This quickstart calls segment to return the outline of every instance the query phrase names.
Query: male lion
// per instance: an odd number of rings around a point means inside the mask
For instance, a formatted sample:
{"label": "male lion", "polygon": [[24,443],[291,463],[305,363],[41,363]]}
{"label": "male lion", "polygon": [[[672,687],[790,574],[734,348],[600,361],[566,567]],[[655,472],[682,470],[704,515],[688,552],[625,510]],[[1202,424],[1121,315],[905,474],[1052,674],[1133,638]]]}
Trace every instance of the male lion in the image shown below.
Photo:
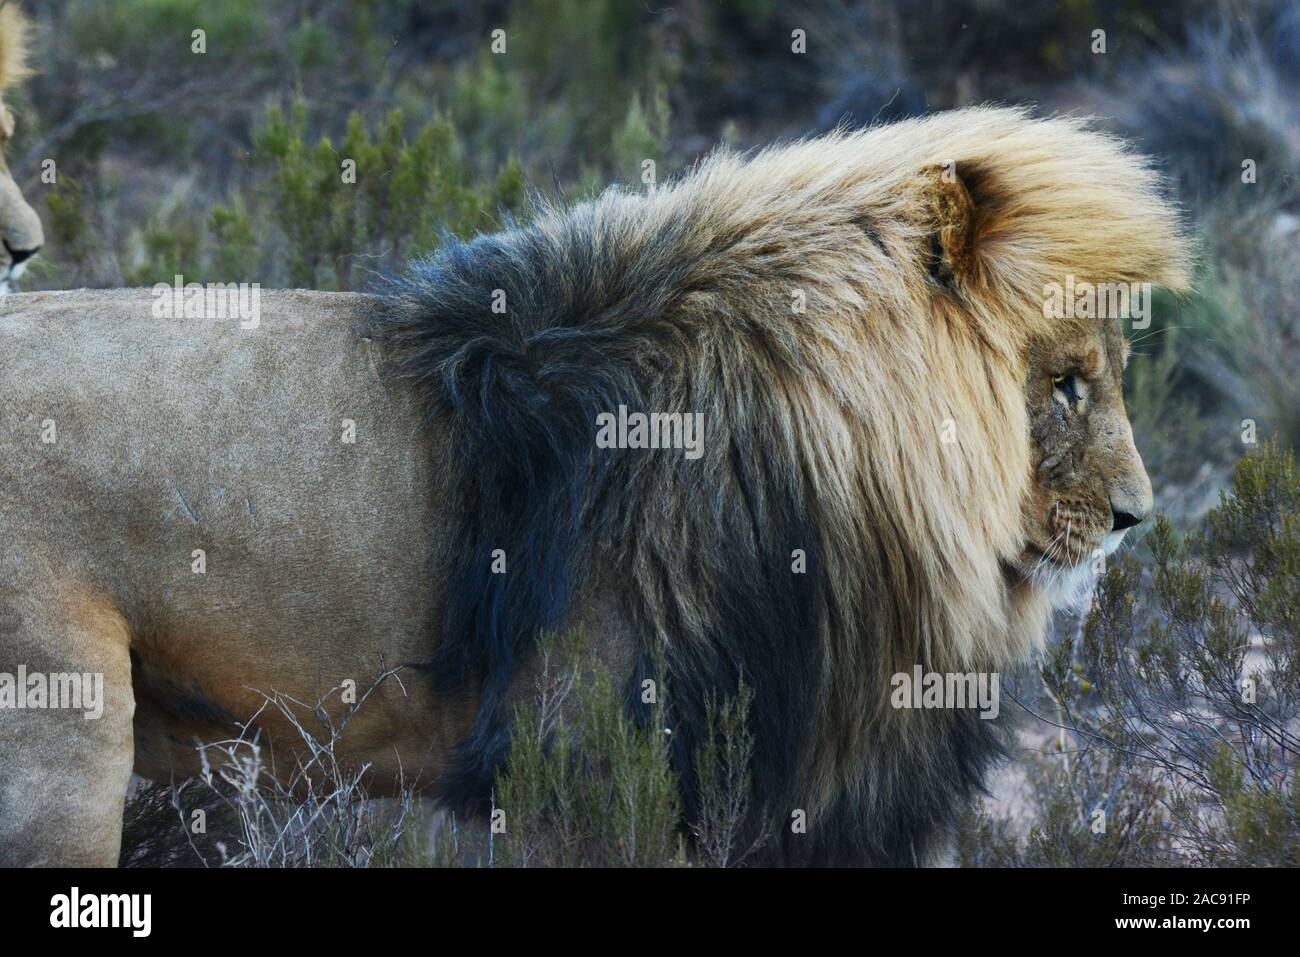
{"label": "male lion", "polygon": [[[284,291],[263,296],[261,324],[154,318],[147,290],[12,296],[0,309],[0,672],[104,674],[103,717],[89,721],[77,710],[0,709],[0,858],[8,863],[114,863],[124,794],[131,770],[160,781],[196,773],[196,742],[230,736],[273,689],[310,703],[350,678],[363,688],[389,665],[413,665],[362,707],[341,742],[345,761],[370,764],[377,793],[403,772],[453,808],[481,809],[508,744],[511,705],[527,692],[538,635],[579,626],[597,638],[600,661],[636,694],[658,650],[688,811],[694,799],[691,758],[709,694],[753,689],[754,801],[775,824],[767,859],[791,863],[913,864],[932,860],[999,747],[992,723],[969,708],[894,709],[889,702],[894,673],[998,671],[1038,649],[1050,605],[1153,504],[1120,395],[1127,350],[1116,318],[1045,318],[1045,285],[1073,281],[1187,283],[1187,242],[1147,163],[1083,122],[980,107],[771,149],[748,158],[719,153],[673,184],[637,195],[615,191],[504,233],[449,245],[376,297]],[[703,413],[699,456],[671,448],[597,448],[600,417],[621,412]],[[298,738],[282,718],[263,712],[257,726],[283,754]]]}
{"label": "male lion", "polygon": [[26,261],[37,252],[44,242],[40,219],[24,198],[5,163],[3,149],[15,131],[15,117],[3,102],[3,93],[29,74],[26,55],[27,23],[17,7],[0,0],[0,295],[8,293],[12,283],[22,275],[26,268]]}

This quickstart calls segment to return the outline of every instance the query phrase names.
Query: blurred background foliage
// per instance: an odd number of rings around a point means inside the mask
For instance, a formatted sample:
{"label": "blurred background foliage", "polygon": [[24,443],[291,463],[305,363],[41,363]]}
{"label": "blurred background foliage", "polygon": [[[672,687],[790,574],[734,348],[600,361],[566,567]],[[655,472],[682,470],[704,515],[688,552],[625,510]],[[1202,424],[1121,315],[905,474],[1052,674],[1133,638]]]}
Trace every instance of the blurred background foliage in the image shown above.
{"label": "blurred background foliage", "polygon": [[[109,287],[185,279],[358,291],[444,241],[528,219],[531,194],[572,201],[613,183],[641,189],[642,163],[653,159],[660,180],[680,172],[720,143],[738,148],[987,101],[1034,104],[1040,112],[1087,112],[1155,157],[1186,209],[1201,250],[1196,296],[1158,298],[1150,329],[1135,331],[1128,395],[1137,440],[1172,528],[1199,534],[1244,452],[1270,438],[1292,449],[1300,436],[1300,4],[1286,0],[1192,0],[1154,4],[1133,0],[954,0],[950,2],[691,0],[665,5],[608,0],[68,0],[25,4],[37,23],[37,75],[10,100],[20,123],[8,164],[47,225],[47,245],[29,273],[27,288]],[[1126,825],[1116,858],[1160,843],[1157,831],[1176,816],[1166,781],[1135,777],[1124,761],[1069,761],[1066,737],[1047,729],[1055,753],[1024,751],[1020,787],[972,827],[987,839],[968,862],[1092,862],[1111,852],[1083,837],[1092,793],[1114,779],[1128,783],[1112,806]],[[1229,818],[1261,797],[1248,746],[1221,755],[1205,750],[1200,784],[1225,794]],[[1061,615],[1056,623],[1057,678],[1083,668],[1084,621]],[[1147,571],[1132,595],[1154,587],[1161,559],[1150,536],[1131,554]],[[1070,697],[1048,669],[1029,678],[1042,685],[1039,705],[1059,713]],[[1294,822],[1294,761],[1275,781]],[[1101,718],[1105,703],[1094,699],[1072,728]],[[57,182],[40,181],[44,159],[56,160]],[[791,52],[795,29],[806,33],[806,53]],[[206,52],[193,52],[195,29],[205,30]],[[1273,640],[1258,626],[1245,628],[1249,640]],[[1105,53],[1093,52],[1097,29],[1105,30]],[[997,830],[1026,817],[1012,838]],[[344,182],[347,160],[355,161],[355,182]]]}

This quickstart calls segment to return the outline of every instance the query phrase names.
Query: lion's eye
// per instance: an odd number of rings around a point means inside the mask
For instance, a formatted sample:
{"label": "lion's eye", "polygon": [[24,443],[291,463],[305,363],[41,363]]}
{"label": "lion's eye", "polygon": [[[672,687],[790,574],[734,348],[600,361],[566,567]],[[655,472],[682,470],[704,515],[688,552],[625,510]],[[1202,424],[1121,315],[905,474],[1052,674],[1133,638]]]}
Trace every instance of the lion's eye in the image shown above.
{"label": "lion's eye", "polygon": [[1076,377],[1071,374],[1054,375],[1052,379],[1053,387],[1064,396],[1068,404],[1072,405],[1076,403],[1079,397]]}

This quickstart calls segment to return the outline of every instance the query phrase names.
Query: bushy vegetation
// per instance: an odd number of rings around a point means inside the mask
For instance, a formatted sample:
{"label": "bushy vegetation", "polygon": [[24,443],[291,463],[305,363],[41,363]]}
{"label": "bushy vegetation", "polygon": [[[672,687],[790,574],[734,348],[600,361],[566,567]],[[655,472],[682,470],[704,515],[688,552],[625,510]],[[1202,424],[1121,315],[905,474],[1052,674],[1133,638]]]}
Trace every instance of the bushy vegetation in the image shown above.
{"label": "bushy vegetation", "polygon": [[1042,667],[1040,704],[1028,706],[1056,729],[1055,748],[1030,765],[1030,791],[1036,806],[1027,835],[1016,836],[1011,820],[976,815],[965,833],[964,852],[969,863],[1099,866],[1126,865],[1295,866],[1300,863],[1300,790],[1295,772],[1300,730],[1300,474],[1292,454],[1269,444],[1239,460],[1230,491],[1207,517],[1203,530],[1182,537],[1161,517],[1148,541],[1149,560],[1127,557],[1108,568],[1082,630],[1055,643]]}
{"label": "bushy vegetation", "polygon": [[285,753],[273,761],[268,744],[251,726],[234,738],[207,743],[198,749],[202,770],[198,777],[169,786],[144,783],[126,806],[121,864],[139,867],[180,866],[285,868],[398,866],[423,860],[429,850],[414,789],[399,782],[396,799],[372,801],[367,789],[367,768],[353,766],[342,758],[340,744],[349,724],[371,695],[385,681],[399,681],[397,669],[386,672],[354,703],[340,707],[341,687],[311,704],[277,693],[266,694],[263,709],[276,712],[297,735],[292,742],[280,741]]}
{"label": "bushy vegetation", "polygon": [[227,205],[215,205],[204,222],[188,224],[182,216],[145,227],[147,258],[135,278],[143,284],[177,272],[204,281],[241,280],[319,289],[350,289],[365,284],[362,277],[394,272],[406,259],[433,250],[445,232],[465,236],[502,227],[502,218],[524,211],[523,175],[518,162],[508,161],[491,180],[478,180],[465,160],[455,130],[445,115],[428,119],[408,141],[401,111],[395,109],[372,126],[358,113],[352,113],[337,147],[325,136],[311,143],[306,134],[306,105],[298,99],[288,111],[272,105],[253,137],[251,183]]}
{"label": "bushy vegetation", "polygon": [[[257,736],[217,742],[203,748],[203,774],[173,787],[145,784],[128,804],[122,861],[129,866],[298,867],[310,866],[665,867],[740,865],[762,844],[761,837],[741,844],[742,825],[748,812],[753,739],[747,727],[752,694],[744,687],[735,699],[711,702],[694,765],[699,796],[697,813],[687,814],[671,759],[670,690],[657,683],[641,719],[631,718],[610,679],[594,660],[586,634],[571,632],[541,640],[535,694],[518,709],[510,753],[495,785],[489,820],[461,822],[446,814],[425,820],[414,787],[402,788],[395,799],[371,800],[363,772],[346,765],[337,752],[347,726],[369,695],[341,711],[330,698],[310,704],[271,694],[266,701],[296,730],[299,759],[284,775],[285,742],[281,742],[280,775]],[[401,680],[395,670],[379,680]]]}
{"label": "bushy vegetation", "polygon": [[583,655],[571,637],[567,650],[550,639],[540,647],[541,669],[536,700],[519,710],[511,751],[494,796],[493,818],[494,862],[510,866],[661,866],[685,862],[678,780],[670,765],[669,733],[658,693],[650,704],[648,720],[639,726],[626,711],[607,674],[583,668]]}

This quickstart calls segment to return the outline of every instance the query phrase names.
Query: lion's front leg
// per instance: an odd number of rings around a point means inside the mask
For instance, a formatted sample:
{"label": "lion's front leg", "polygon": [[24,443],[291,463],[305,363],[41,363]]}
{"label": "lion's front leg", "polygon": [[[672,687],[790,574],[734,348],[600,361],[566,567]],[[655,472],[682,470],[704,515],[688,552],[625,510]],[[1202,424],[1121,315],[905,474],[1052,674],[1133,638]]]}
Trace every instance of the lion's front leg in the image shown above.
{"label": "lion's front leg", "polygon": [[0,866],[117,866],[124,804],[133,760],[132,716],[134,708],[126,625],[106,603],[81,598],[38,610],[0,603]]}

